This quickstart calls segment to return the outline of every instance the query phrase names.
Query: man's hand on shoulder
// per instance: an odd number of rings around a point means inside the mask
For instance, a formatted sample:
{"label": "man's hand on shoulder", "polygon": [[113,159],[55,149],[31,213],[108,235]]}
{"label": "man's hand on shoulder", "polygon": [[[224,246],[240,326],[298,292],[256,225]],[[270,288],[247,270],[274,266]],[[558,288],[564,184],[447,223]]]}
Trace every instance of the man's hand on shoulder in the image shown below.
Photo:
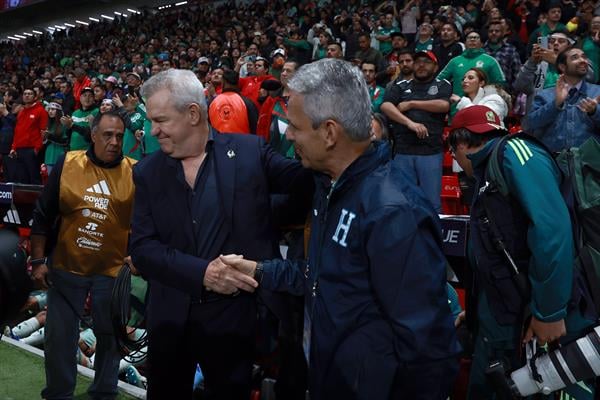
{"label": "man's hand on shoulder", "polygon": [[234,268],[227,264],[236,264],[239,259],[243,259],[243,256],[233,255],[219,257],[210,262],[205,272],[204,279],[204,286],[208,290],[223,294],[233,294],[240,290],[253,292],[258,285],[256,281],[246,273]]}

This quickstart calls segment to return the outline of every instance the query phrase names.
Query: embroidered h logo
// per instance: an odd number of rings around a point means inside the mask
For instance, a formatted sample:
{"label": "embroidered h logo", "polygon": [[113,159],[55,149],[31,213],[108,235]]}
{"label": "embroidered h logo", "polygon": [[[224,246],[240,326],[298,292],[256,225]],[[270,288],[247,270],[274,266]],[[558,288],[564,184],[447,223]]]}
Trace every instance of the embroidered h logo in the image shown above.
{"label": "embroidered h logo", "polygon": [[350,212],[343,208],[341,214],[335,233],[332,238],[334,241],[344,247],[347,247],[346,239],[352,222],[356,216],[354,213]]}

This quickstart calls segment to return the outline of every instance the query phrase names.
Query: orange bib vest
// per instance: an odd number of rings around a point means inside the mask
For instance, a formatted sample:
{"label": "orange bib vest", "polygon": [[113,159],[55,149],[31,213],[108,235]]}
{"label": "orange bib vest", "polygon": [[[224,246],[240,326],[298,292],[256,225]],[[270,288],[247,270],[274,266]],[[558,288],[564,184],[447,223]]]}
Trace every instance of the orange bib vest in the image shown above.
{"label": "orange bib vest", "polygon": [[134,195],[134,186],[132,176],[132,168],[136,161],[127,157],[115,168],[103,168],[96,165],[86,156],[85,151],[72,151],[67,153],[60,179],[59,204],[61,220],[57,243],[52,259],[53,267],[82,275],[92,275],[99,274],[115,277],[123,264],[123,259],[127,254],[127,246]]}

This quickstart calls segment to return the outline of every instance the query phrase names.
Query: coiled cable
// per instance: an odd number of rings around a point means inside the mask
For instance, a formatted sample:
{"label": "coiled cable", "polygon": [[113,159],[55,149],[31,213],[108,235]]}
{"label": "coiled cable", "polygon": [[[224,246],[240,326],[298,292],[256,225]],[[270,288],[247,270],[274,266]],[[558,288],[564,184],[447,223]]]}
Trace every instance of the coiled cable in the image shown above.
{"label": "coiled cable", "polygon": [[144,361],[147,356],[147,333],[144,327],[144,317],[139,321],[135,321],[131,319],[132,301],[138,303],[135,310],[143,316],[144,312],[145,304],[136,297],[132,296],[132,277],[131,270],[128,264],[124,264],[117,277],[112,292],[110,309],[113,329],[118,345],[119,351],[123,359],[135,365]]}

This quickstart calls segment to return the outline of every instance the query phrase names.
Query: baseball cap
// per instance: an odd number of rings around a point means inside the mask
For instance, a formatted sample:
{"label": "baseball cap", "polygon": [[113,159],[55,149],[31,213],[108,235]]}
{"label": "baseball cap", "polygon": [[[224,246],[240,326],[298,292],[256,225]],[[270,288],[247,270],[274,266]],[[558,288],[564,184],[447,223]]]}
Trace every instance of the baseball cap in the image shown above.
{"label": "baseball cap", "polygon": [[65,100],[65,98],[64,94],[60,92],[57,92],[51,95],[51,99],[54,99]]}
{"label": "baseball cap", "polygon": [[92,94],[94,93],[92,88],[90,87],[85,87],[81,90],[81,94],[85,93],[86,92],[91,92]]}
{"label": "baseball cap", "polygon": [[129,76],[133,76],[137,79],[141,81],[141,78],[139,74],[135,72],[128,72],[126,76],[129,77]]}
{"label": "baseball cap", "polygon": [[198,61],[196,62],[199,64],[200,64],[204,63],[209,64],[209,59],[206,57],[199,57]]}
{"label": "baseball cap", "polygon": [[419,51],[414,54],[414,59],[418,58],[419,57],[426,57],[428,58],[437,64],[438,62],[438,60],[434,53],[431,51]]}
{"label": "baseball cap", "polygon": [[255,61],[264,61],[267,65],[267,66],[269,65],[269,61],[265,58],[261,56],[257,56],[259,57],[256,57]]}
{"label": "baseball cap", "polygon": [[271,53],[271,58],[275,58],[278,55],[285,57],[285,50],[280,48],[275,50]]}
{"label": "baseball cap", "polygon": [[499,117],[495,112],[488,107],[481,105],[475,105],[463,109],[457,112],[452,120],[451,129],[453,131],[460,128],[464,128],[475,134],[482,134],[497,130],[505,130]]}
{"label": "baseball cap", "polygon": [[105,82],[109,82],[115,84],[117,84],[117,80],[116,77],[115,77],[111,75],[111,76],[106,77],[104,80]]}

